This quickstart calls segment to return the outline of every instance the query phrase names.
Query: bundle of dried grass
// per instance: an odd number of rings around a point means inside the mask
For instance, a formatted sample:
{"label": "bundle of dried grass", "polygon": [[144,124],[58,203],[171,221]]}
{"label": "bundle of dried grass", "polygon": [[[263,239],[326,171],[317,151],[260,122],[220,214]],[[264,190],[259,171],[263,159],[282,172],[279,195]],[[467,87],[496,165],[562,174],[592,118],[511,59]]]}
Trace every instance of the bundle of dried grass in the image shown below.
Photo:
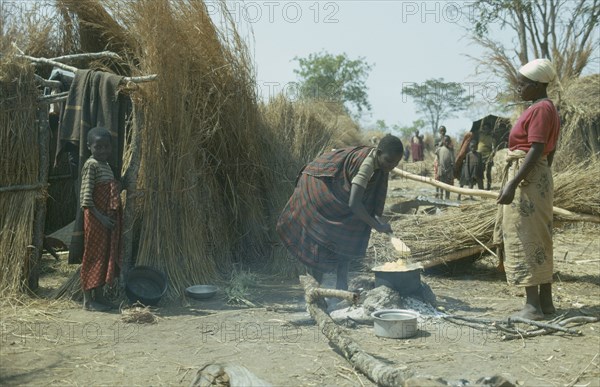
{"label": "bundle of dried grass", "polygon": [[[482,202],[478,204],[464,206],[457,209],[448,209],[445,213],[433,216],[429,215],[404,217],[392,223],[392,227],[397,230],[396,235],[402,239],[411,250],[411,260],[416,262],[425,261],[449,255],[459,250],[464,250],[473,248],[478,249],[484,244],[489,247],[492,243],[495,219],[497,210],[497,206],[490,202]],[[375,260],[377,264],[394,261],[399,258],[389,243],[389,237],[377,233],[373,233],[367,254]]]}
{"label": "bundle of dried grass", "polygon": [[121,321],[125,323],[150,324],[156,324],[159,318],[154,313],[150,307],[137,303],[136,303],[127,308],[121,309]]}
{"label": "bundle of dried grass", "polygon": [[0,294],[4,295],[18,292],[25,285],[29,270],[29,249],[33,239],[33,229],[34,211],[37,198],[44,193],[38,183],[39,169],[37,110],[36,98],[38,94],[34,79],[33,70],[29,64],[7,53],[0,63],[0,142],[0,252]]}
{"label": "bundle of dried grass", "polygon": [[600,158],[593,158],[584,163],[571,164],[558,173],[554,175],[554,205],[575,212],[596,215],[600,215],[600,191],[598,188],[598,176],[600,176]]}
{"label": "bundle of dried grass", "polygon": [[600,97],[600,73],[563,82],[564,91],[559,106],[562,120],[561,135],[554,165],[555,170],[564,170],[583,161],[584,162],[592,158],[596,160],[600,157],[600,108],[598,104]]}

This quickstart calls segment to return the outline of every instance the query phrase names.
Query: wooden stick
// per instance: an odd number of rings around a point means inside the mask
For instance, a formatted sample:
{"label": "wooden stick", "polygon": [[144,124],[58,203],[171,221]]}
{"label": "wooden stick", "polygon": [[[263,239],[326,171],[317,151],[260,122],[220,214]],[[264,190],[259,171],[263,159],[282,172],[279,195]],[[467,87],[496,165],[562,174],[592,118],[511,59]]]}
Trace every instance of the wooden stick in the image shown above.
{"label": "wooden stick", "polygon": [[51,95],[39,96],[37,99],[38,102],[47,104],[60,101],[65,100],[68,98],[69,92],[67,91]]}
{"label": "wooden stick", "polygon": [[[34,247],[31,251],[29,257],[29,262],[27,263],[28,283],[29,290],[36,290],[39,286],[39,264],[42,253],[44,236],[44,227],[46,215],[46,195],[38,195],[35,206],[35,211],[32,238],[33,236],[32,244]],[[37,127],[38,131],[39,159],[38,184],[42,184],[47,185],[48,181],[49,161],[49,138],[48,113],[47,105],[41,104],[38,108],[37,114],[38,118]]]}
{"label": "wooden stick", "polygon": [[145,82],[154,81],[159,76],[156,74],[153,74],[144,76],[128,77],[124,77],[121,83],[126,82],[141,83]]}
{"label": "wooden stick", "polygon": [[58,89],[62,87],[62,83],[60,81],[50,80],[45,79],[42,77],[36,74],[34,74],[34,75],[36,82],[37,82],[43,86],[52,88],[53,89]]}
{"label": "wooden stick", "polygon": [[103,52],[91,53],[84,53],[67,55],[51,58],[50,60],[63,63],[73,61],[85,59],[90,59],[109,58],[119,60],[121,60],[121,58],[117,53],[109,51],[101,51]]}
{"label": "wooden stick", "polygon": [[465,226],[460,223],[458,223],[468,234],[470,236],[480,245],[491,254],[496,258],[498,258],[497,254],[496,254],[489,248],[484,244],[469,231]]}
{"label": "wooden stick", "polygon": [[354,304],[358,303],[359,295],[360,294],[347,291],[335,289],[320,288],[316,288],[308,295],[311,300],[313,300],[318,297],[322,298],[327,297],[344,299],[354,303]]}
{"label": "wooden stick", "polygon": [[424,261],[417,262],[422,266],[423,270],[424,269],[430,268],[438,265],[464,258],[481,253],[486,250],[482,247],[472,247],[469,248],[458,250],[440,257]]}
{"label": "wooden stick", "polygon": [[131,129],[131,148],[132,150],[129,164],[123,176],[123,183],[126,190],[126,199],[123,214],[123,266],[121,269],[121,283],[124,287],[126,274],[132,266],[133,236],[133,228],[135,213],[135,208],[137,189],[137,180],[141,162],[141,152],[142,148],[140,132],[144,125],[144,117],[140,107],[134,102],[132,102],[133,106],[132,111],[133,117],[133,121]]}
{"label": "wooden stick", "polygon": [[452,192],[467,195],[473,195],[486,198],[497,199],[498,193],[490,191],[475,189],[462,188],[454,186],[423,176],[418,175],[402,170],[398,168],[394,168],[393,172],[396,174],[406,178],[410,180],[416,181],[439,187]]}
{"label": "wooden stick", "polygon": [[527,319],[520,317],[515,316],[508,318],[508,322],[509,326],[512,322],[519,322],[524,323],[546,329],[551,330],[560,331],[574,335],[580,336],[583,332],[563,327],[557,324],[553,324]]}
{"label": "wooden stick", "polygon": [[50,65],[71,72],[75,73],[78,69],[78,68],[45,58],[38,58],[23,54],[21,54],[16,56],[22,58],[27,59],[35,63],[41,63]]}
{"label": "wooden stick", "polygon": [[[74,73],[80,70],[76,67],[64,64],[54,60],[45,58],[38,58],[23,54],[21,54],[16,56],[22,58],[27,59],[35,63],[41,63],[51,65]],[[132,77],[124,77],[121,82],[130,82],[139,83],[152,81],[156,79],[158,75],[156,74],[151,74],[151,75]]]}
{"label": "wooden stick", "polygon": [[5,192],[24,191],[41,190],[47,188],[49,184],[37,183],[36,184],[26,185],[14,185],[10,186],[0,187],[0,192]]}
{"label": "wooden stick", "polygon": [[568,318],[557,323],[560,326],[564,326],[571,323],[592,323],[600,321],[599,317],[587,316],[577,316],[569,318]]}
{"label": "wooden stick", "polygon": [[[420,182],[442,188],[451,192],[467,195],[473,195],[485,198],[496,199],[500,196],[498,192],[475,189],[462,188],[443,183],[430,178],[410,173],[402,170],[398,168],[394,168],[393,172],[396,174],[411,180]],[[600,216],[597,215],[583,214],[573,212],[557,207],[553,207],[553,214],[566,220],[575,221],[584,221],[596,223],[600,223]]]}
{"label": "wooden stick", "polygon": [[382,386],[396,386],[403,385],[408,378],[409,374],[403,368],[390,366],[378,360],[361,349],[357,344],[344,334],[342,330],[331,318],[325,311],[323,303],[317,303],[315,299],[310,296],[319,286],[315,279],[309,275],[304,276],[300,276],[300,281],[305,291],[305,297],[310,315],[315,319],[321,331],[329,340],[332,346],[343,354],[353,366],[375,383]]}

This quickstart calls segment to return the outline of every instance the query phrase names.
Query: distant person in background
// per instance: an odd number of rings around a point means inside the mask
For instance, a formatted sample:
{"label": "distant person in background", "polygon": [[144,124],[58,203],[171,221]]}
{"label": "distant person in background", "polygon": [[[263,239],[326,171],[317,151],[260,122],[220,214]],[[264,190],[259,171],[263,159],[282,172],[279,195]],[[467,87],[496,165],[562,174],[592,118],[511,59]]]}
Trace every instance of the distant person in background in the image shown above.
{"label": "distant person in background", "polygon": [[413,162],[422,161],[424,160],[423,137],[419,134],[419,130],[416,130],[414,135],[411,139],[411,150]]}
{"label": "distant person in background", "polygon": [[[469,148],[470,152],[467,154],[463,162],[460,178],[460,187],[467,185],[471,190],[476,183],[479,189],[483,189],[483,164],[481,156],[477,151],[477,143],[474,141],[470,141]],[[461,200],[461,194],[458,195],[458,200]]]}
{"label": "distant person in background", "polygon": [[[454,157],[453,150],[450,148],[451,140],[449,136],[445,136],[442,144],[435,152],[438,166],[437,171],[437,180],[447,184],[453,185],[454,177]],[[444,199],[444,190],[445,192],[445,198],[449,199],[450,195],[449,191],[436,187],[436,198]]]}
{"label": "distant person in background", "polygon": [[[438,133],[439,137],[436,137],[435,141],[435,150],[437,151],[438,148],[443,144],[446,133],[446,127],[444,126],[440,126]],[[435,180],[439,180],[438,173],[438,160],[436,156],[434,159],[433,167],[434,173],[434,178]],[[436,198],[438,190],[436,187]]]}
{"label": "distant person in background", "polygon": [[442,125],[441,127],[440,125],[438,132],[438,136],[436,139],[435,144],[436,148],[442,146],[443,143],[446,135],[447,131],[446,127]]}
{"label": "distant person in background", "polygon": [[536,59],[520,68],[518,74],[518,91],[523,101],[533,101],[532,105],[522,113],[510,132],[508,142],[509,149],[502,175],[502,186],[497,202],[499,207],[494,236],[495,243],[503,241],[504,265],[508,284],[525,288],[526,296],[525,307],[515,315],[532,320],[542,320],[546,314],[556,313],[552,298],[553,262],[553,242],[552,238],[553,218],[553,181],[551,168],[560,129],[560,120],[556,107],[547,95],[547,86],[555,77],[555,71],[551,62],[547,59]]}
{"label": "distant person in background", "polygon": [[404,146],[404,161],[407,162],[408,162],[410,155],[410,147],[406,146],[405,148]]}
{"label": "distant person in background", "polygon": [[478,153],[481,154],[482,159],[484,164],[483,166],[486,180],[487,180],[486,190],[491,190],[492,176],[491,172],[493,165],[493,159],[495,155],[495,149],[496,145],[495,140],[492,134],[492,129],[490,123],[484,123],[482,129],[479,133],[477,149]]}

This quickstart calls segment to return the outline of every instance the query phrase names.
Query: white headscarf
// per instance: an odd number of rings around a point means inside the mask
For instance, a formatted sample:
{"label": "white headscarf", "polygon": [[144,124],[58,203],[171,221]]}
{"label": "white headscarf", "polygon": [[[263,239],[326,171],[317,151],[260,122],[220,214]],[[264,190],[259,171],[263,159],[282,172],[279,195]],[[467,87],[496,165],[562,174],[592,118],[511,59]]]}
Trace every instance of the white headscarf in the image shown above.
{"label": "white headscarf", "polygon": [[556,73],[551,61],[547,59],[535,59],[523,66],[519,69],[519,73],[531,80],[542,83],[549,83],[553,81],[556,76]]}

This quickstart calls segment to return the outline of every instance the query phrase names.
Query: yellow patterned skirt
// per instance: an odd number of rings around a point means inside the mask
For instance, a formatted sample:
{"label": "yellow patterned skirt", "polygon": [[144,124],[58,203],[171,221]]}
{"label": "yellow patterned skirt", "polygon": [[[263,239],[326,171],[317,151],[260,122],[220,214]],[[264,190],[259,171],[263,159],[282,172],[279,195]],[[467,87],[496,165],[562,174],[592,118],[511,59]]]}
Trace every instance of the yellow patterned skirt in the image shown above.
{"label": "yellow patterned skirt", "polygon": [[[548,165],[546,157],[542,157],[536,164],[529,174],[518,186],[513,202],[508,205],[499,205],[494,238],[497,242],[502,241],[504,245],[505,259],[504,264],[508,283],[512,285],[528,287],[552,282],[553,270],[553,245],[552,238],[553,216],[553,180],[551,170]],[[503,185],[516,175],[526,154],[524,151],[509,151],[503,177]]]}

